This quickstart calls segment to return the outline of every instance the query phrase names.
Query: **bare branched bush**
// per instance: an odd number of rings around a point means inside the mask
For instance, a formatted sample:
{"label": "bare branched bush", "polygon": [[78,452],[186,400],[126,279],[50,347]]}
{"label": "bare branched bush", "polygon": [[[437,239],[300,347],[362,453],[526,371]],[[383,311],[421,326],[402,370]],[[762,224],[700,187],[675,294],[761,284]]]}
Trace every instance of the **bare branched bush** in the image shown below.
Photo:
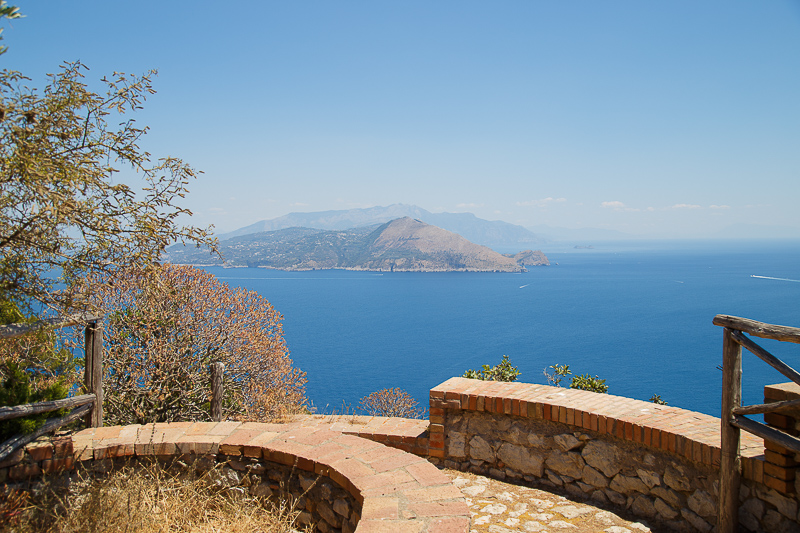
{"label": "bare branched bush", "polygon": [[218,361],[225,364],[223,408],[223,417],[230,419],[265,421],[274,420],[303,409],[305,402],[305,373],[293,367],[283,336],[281,315],[257,292],[228,286],[205,271],[191,267],[166,264],[162,266],[118,272],[112,277],[93,277],[86,280],[95,296],[95,303],[106,315],[104,334],[105,346],[104,381],[106,418],[110,424],[125,424],[209,419],[210,396],[209,365]]}
{"label": "bare branched bush", "polygon": [[425,412],[413,398],[405,391],[399,388],[386,388],[370,394],[360,400],[361,408],[369,414],[375,416],[383,416],[409,418],[414,418],[418,419],[423,418]]}

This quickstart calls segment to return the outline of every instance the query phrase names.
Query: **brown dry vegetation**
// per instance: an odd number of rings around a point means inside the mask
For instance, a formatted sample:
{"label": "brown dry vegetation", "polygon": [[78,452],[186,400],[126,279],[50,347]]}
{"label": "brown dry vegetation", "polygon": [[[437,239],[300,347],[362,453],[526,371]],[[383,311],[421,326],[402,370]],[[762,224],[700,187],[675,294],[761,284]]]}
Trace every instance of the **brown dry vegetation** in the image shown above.
{"label": "brown dry vegetation", "polygon": [[163,469],[157,463],[137,468],[127,467],[106,476],[94,477],[87,473],[46,481],[30,492],[5,490],[0,496],[0,531],[20,533],[47,532],[69,533],[86,532],[109,533],[154,532],[173,533],[177,532],[286,533],[297,531],[294,522],[298,514],[285,500],[276,503],[249,495],[241,489],[221,488],[213,483],[213,475],[193,476],[186,473],[176,474]]}
{"label": "brown dry vegetation", "polygon": [[93,286],[94,302],[105,315],[104,330],[105,347],[104,404],[106,425],[197,420],[208,420],[210,400],[209,365],[218,361],[225,364],[223,410],[223,418],[236,420],[271,421],[302,410],[305,406],[305,373],[293,367],[283,336],[282,317],[258,292],[227,286],[205,271],[187,266],[166,264],[145,269],[130,270],[116,273],[113,278],[90,278],[85,282]]}

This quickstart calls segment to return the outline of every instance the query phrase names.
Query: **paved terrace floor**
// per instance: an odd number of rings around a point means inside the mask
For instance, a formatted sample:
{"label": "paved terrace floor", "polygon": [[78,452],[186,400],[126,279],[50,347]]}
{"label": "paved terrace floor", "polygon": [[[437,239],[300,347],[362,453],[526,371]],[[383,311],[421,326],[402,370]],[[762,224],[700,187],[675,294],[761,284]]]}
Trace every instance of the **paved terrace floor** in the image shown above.
{"label": "paved terrace floor", "polygon": [[226,422],[214,423],[179,423],[138,426],[90,428],[73,435],[73,447],[76,458],[84,460],[136,455],[164,455],[182,453],[204,453],[251,456],[291,465],[298,458],[297,467],[328,475],[363,503],[358,533],[395,532],[465,533],[470,532],[506,533],[510,531],[587,533],[591,532],[634,533],[651,531],[648,526],[584,502],[553,493],[452,470],[440,470],[425,459],[403,451],[420,451],[414,447],[425,443],[428,421],[393,418],[338,415],[297,416],[290,422],[274,424]]}

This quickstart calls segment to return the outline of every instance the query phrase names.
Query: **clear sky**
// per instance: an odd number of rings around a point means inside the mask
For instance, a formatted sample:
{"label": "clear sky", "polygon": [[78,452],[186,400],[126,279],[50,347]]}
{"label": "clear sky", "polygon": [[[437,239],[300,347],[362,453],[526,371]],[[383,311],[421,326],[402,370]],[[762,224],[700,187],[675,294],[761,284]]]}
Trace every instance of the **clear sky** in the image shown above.
{"label": "clear sky", "polygon": [[80,60],[90,67],[90,82],[116,71],[138,73],[157,68],[156,90],[137,120],[153,129],[142,145],[156,156],[177,155],[204,172],[186,201],[197,225],[215,224],[220,233],[285,213],[408,203],[433,211],[472,212],[478,216],[521,224],[605,228],[650,236],[681,237],[711,235],[733,224],[786,225],[800,232],[800,0],[694,0],[346,1],[169,1],[154,3],[79,0],[66,2],[16,0],[26,18],[4,23],[4,44],[11,47],[0,63],[40,81],[64,61]]}

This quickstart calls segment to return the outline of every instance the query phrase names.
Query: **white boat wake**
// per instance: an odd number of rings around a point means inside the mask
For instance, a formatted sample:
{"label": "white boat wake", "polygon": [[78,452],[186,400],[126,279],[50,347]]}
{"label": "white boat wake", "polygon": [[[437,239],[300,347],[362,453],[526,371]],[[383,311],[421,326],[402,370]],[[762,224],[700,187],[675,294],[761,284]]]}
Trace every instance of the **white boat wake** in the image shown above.
{"label": "white boat wake", "polygon": [[782,281],[795,282],[800,283],[800,280],[786,278],[772,277],[755,275],[751,275],[752,279],[753,278],[765,279]]}

